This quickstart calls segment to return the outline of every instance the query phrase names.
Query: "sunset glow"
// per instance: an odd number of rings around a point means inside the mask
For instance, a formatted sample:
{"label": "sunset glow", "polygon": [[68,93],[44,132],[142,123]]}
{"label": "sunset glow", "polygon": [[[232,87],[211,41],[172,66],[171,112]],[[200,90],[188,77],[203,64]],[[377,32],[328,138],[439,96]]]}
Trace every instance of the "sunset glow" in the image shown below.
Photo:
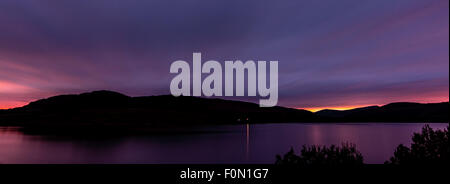
{"label": "sunset glow", "polygon": [[18,84],[8,82],[4,81],[0,81],[0,94],[8,93],[23,92],[29,91],[32,89],[28,87]]}
{"label": "sunset glow", "polygon": [[28,104],[28,102],[12,101],[5,101],[7,102],[2,102],[0,105],[0,109],[9,109],[17,107],[21,107],[27,104]]}
{"label": "sunset glow", "polygon": [[296,108],[298,109],[302,109],[307,110],[312,112],[316,112],[318,111],[327,109],[332,110],[348,110],[357,108],[371,106],[375,106],[373,105],[361,105],[359,106],[342,106],[326,107],[313,107],[307,108],[309,107],[305,108]]}

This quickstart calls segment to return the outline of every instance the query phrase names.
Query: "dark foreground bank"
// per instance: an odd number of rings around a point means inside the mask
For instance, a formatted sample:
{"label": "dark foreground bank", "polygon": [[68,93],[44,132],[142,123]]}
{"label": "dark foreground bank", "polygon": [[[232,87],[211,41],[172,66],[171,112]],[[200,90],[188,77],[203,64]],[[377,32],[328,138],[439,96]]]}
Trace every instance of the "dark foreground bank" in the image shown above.
{"label": "dark foreground bank", "polygon": [[[368,181],[373,182],[386,183],[386,181],[403,183],[412,182],[434,183],[445,181],[448,166],[436,165],[421,165],[410,167],[370,165],[366,165],[359,167],[350,167],[304,168],[292,166],[268,165],[219,165],[215,164],[203,165],[196,165],[188,164],[186,165],[0,165],[0,171],[4,177],[8,177],[12,179],[16,182],[33,180],[33,182],[58,183],[69,181],[72,183],[84,183],[88,182],[93,183],[106,183],[110,182],[119,183],[176,183],[181,184],[186,183],[209,183],[213,184],[222,183],[265,183],[269,184],[284,183],[365,183]],[[205,174],[201,176],[201,172],[214,172],[214,176],[210,177]],[[192,175],[188,179],[183,173],[190,171]]]}

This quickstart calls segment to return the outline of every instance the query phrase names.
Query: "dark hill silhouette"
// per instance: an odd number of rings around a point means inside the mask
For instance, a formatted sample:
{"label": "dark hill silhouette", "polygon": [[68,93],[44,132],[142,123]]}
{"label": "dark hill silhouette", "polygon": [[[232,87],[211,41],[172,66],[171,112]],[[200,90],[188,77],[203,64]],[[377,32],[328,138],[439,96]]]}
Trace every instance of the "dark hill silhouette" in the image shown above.
{"label": "dark hill silhouette", "polygon": [[316,119],[314,114],[308,111],[281,107],[261,108],[257,104],[245,102],[184,96],[176,97],[169,95],[141,97],[130,97],[119,93],[108,91],[96,91],[89,93],[85,93],[78,95],[62,95],[36,101],[22,107],[8,110],[0,111],[0,125],[37,126],[78,126],[82,125],[101,126],[105,125],[114,126],[149,126],[175,124],[182,124],[186,125],[199,124],[221,124],[281,122],[304,121],[312,121]]}
{"label": "dark hill silhouette", "polygon": [[308,111],[282,107],[261,108],[258,104],[253,103],[218,99],[180,96],[176,97],[170,95],[139,97],[130,97],[113,91],[96,91],[77,95],[61,95],[35,101],[23,107],[6,110],[0,110],[0,126],[45,127],[127,127],[166,127],[177,128],[181,125],[214,124],[272,123],[285,122],[449,122],[448,114],[449,106],[448,102],[428,104],[410,103],[394,103],[379,107],[375,106],[354,109],[345,111],[325,110],[314,113]]}
{"label": "dark hill silhouette", "polygon": [[344,121],[357,122],[355,121],[364,122],[410,122],[449,122],[449,118],[448,114],[449,108],[449,102],[435,103],[430,103],[426,104],[418,103],[400,102],[398,103],[392,103],[382,106],[372,106],[342,111],[336,110],[324,110],[314,113],[319,116],[324,120],[341,122]]}

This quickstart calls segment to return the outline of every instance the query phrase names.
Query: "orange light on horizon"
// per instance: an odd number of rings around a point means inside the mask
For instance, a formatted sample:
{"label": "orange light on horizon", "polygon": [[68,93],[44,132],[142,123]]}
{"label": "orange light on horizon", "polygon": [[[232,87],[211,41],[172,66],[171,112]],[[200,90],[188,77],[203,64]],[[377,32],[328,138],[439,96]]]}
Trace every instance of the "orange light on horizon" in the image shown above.
{"label": "orange light on horizon", "polygon": [[312,112],[316,112],[318,111],[327,109],[332,110],[348,110],[358,108],[370,106],[380,106],[380,104],[370,104],[366,105],[359,105],[341,106],[334,106],[316,107],[311,107],[297,108],[295,109],[300,109],[307,110]]}
{"label": "orange light on horizon", "polygon": [[[322,110],[328,109],[333,110],[347,110],[371,106],[381,106],[386,105],[390,103],[402,102],[423,103],[432,103],[449,102],[448,90],[443,90],[445,91],[438,91],[430,93],[427,94],[410,96],[406,95],[402,97],[393,99],[388,99],[384,100],[376,98],[370,101],[369,102],[370,97],[369,99],[364,99],[365,103],[363,102],[360,104],[347,105],[337,106],[324,106],[302,107],[295,107],[293,108],[307,110],[312,112],[316,112]],[[357,100],[355,99],[351,99],[355,101]],[[373,103],[370,102],[372,101]]]}
{"label": "orange light on horizon", "polygon": [[24,106],[28,104],[28,102],[24,102],[12,101],[6,101],[8,102],[2,101],[4,102],[0,102],[0,110],[10,109]]}

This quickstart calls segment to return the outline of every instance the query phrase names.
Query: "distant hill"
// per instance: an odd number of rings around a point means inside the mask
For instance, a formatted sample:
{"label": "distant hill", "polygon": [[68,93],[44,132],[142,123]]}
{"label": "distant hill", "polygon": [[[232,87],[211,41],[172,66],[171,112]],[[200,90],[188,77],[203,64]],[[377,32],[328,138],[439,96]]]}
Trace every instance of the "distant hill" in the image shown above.
{"label": "distant hill", "polygon": [[180,125],[187,125],[210,124],[208,125],[223,124],[266,123],[293,122],[449,122],[448,112],[449,108],[449,102],[427,104],[411,103],[394,103],[379,107],[373,106],[343,111],[331,110],[324,110],[313,113],[309,111],[282,107],[261,108],[258,104],[229,100],[181,96],[175,97],[170,95],[139,97],[130,97],[113,91],[96,91],[77,95],[61,95],[35,101],[23,107],[6,110],[0,110],[0,126],[47,127],[159,127],[171,127],[176,128]]}
{"label": "distant hill", "polygon": [[324,121],[336,121],[341,122],[345,121],[354,122],[449,122],[449,102],[423,104],[419,103],[400,102],[398,103],[392,103],[382,106],[372,106],[341,111],[337,110],[322,110],[315,113],[317,115]]}
{"label": "distant hill", "polygon": [[139,97],[130,97],[116,92],[108,91],[96,91],[89,93],[85,93],[77,95],[62,95],[36,101],[29,104],[23,107],[7,110],[0,111],[0,125],[37,126],[66,126],[91,125],[100,126],[107,125],[148,126],[174,124],[182,124],[186,125],[197,124],[225,124],[248,123],[290,122],[299,121],[312,121],[316,119],[315,115],[311,112],[304,110],[280,107],[260,108],[258,104],[237,101],[183,96],[175,97],[171,95]]}

